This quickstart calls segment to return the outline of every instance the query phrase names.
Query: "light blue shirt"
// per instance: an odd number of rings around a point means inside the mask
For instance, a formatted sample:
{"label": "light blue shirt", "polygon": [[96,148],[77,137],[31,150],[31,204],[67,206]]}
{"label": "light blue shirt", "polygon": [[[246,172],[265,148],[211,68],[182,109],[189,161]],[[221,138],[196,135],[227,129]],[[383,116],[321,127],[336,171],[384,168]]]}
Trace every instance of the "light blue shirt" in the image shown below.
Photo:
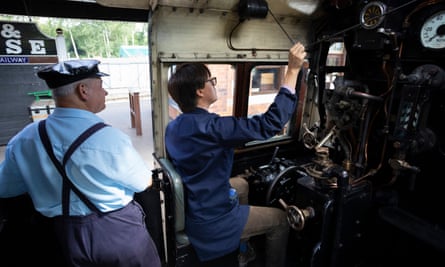
{"label": "light blue shirt", "polygon": [[[135,192],[141,192],[147,188],[150,177],[150,172],[147,165],[132,145],[131,139],[118,129],[111,127],[105,127],[94,134],[78,147],[66,164],[66,171],[68,176],[73,183],[96,207],[105,212],[115,210],[123,207],[131,201]],[[47,154],[38,134],[38,121],[28,125],[8,142],[5,152],[5,159],[0,165],[0,198],[12,197],[28,193],[30,196],[37,211],[48,217],[61,215],[62,211],[62,178]],[[78,109],[66,108],[56,108],[52,114],[47,117],[46,128],[53,147],[56,158],[61,162],[64,155],[70,145],[81,133],[94,124],[103,120],[92,112]],[[84,215],[92,213],[81,200],[71,191],[70,202],[70,215]]]}

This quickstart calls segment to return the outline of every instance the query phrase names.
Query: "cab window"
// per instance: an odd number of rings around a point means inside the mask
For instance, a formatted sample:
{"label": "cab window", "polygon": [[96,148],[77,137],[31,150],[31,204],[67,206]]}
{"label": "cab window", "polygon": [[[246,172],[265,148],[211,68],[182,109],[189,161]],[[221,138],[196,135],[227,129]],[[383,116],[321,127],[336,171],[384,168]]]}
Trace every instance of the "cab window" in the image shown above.
{"label": "cab window", "polygon": [[[216,88],[217,92],[218,100],[209,107],[209,112],[218,114],[221,116],[228,116],[233,115],[234,91],[234,78],[235,74],[233,66],[229,64],[207,64],[208,67],[213,77],[217,77],[217,83]],[[169,118],[172,120],[176,118],[181,112],[176,102],[169,95]],[[175,66],[172,66],[169,70],[169,74],[173,73]]]}
{"label": "cab window", "polygon": [[[284,77],[287,67],[287,65],[263,65],[259,66],[255,66],[251,71],[250,78],[250,91],[248,103],[248,117],[259,115],[267,111],[267,110],[270,105],[274,100],[275,96],[278,92],[283,81]],[[287,135],[288,122],[283,129],[276,137]]]}
{"label": "cab window", "polygon": [[326,71],[327,69],[326,78],[326,89],[334,89],[334,83],[336,78],[344,76],[343,69],[345,65],[346,57],[346,51],[344,47],[344,42],[335,42],[330,45],[328,54],[326,62]]}
{"label": "cab window", "polygon": [[[264,113],[273,101],[275,96],[278,92],[283,81],[287,65],[259,65],[252,68],[249,79],[249,93],[246,100],[248,104],[247,113],[243,116],[251,117]],[[209,112],[215,113],[221,116],[229,116],[234,115],[234,103],[235,69],[233,65],[229,64],[206,64],[211,72],[212,76],[217,77],[217,83],[216,87],[218,100],[209,107]],[[169,117],[171,121],[178,116],[181,112],[176,102],[169,96]],[[287,136],[288,122],[283,129],[276,137]],[[173,73],[175,66],[172,66],[168,72]]]}

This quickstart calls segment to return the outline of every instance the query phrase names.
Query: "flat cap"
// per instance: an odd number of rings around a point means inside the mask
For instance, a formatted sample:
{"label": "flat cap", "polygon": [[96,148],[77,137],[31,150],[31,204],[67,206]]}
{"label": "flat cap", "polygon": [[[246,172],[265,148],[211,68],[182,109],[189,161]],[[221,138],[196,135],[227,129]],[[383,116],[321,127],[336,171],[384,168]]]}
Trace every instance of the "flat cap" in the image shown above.
{"label": "flat cap", "polygon": [[37,71],[37,75],[46,82],[49,88],[53,89],[58,87],[78,81],[87,78],[95,77],[110,76],[107,74],[99,71],[98,65],[101,61],[90,59],[85,60],[69,60],[65,61],[52,65],[43,67]]}

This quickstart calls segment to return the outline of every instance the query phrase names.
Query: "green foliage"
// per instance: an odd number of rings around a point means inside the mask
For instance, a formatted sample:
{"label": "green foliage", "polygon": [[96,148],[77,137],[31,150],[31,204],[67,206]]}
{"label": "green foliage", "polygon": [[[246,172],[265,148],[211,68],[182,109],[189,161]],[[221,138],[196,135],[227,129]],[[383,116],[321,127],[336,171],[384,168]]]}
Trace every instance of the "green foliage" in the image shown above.
{"label": "green foliage", "polygon": [[20,16],[0,15],[0,20],[9,21],[16,21],[27,22],[31,21],[36,23],[40,31],[49,37],[56,38],[56,29],[59,28],[63,30],[68,53],[68,57],[73,58],[77,57],[82,58],[100,58],[119,57],[119,49],[121,45],[148,45],[147,27],[147,23],[137,23],[114,21],[88,20],[54,18],[32,17],[31,18]]}

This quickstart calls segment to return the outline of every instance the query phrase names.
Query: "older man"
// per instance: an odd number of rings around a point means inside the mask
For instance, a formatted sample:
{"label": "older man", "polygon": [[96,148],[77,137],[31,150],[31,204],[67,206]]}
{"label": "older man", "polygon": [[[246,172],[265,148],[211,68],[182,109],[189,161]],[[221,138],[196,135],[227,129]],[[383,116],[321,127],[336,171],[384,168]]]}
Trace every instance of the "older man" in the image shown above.
{"label": "older man", "polygon": [[54,112],[44,121],[31,123],[9,141],[5,153],[5,159],[0,165],[0,197],[4,198],[17,196],[23,194],[29,194],[36,210],[44,216],[54,218],[57,236],[60,242],[68,263],[73,266],[146,266],[157,267],[161,266],[156,248],[146,228],[144,219],[145,215],[140,205],[133,200],[134,193],[144,191],[152,184],[149,170],[144,161],[133,147],[130,138],[117,129],[104,124],[103,120],[95,114],[104,109],[107,92],[102,86],[102,77],[109,75],[99,71],[97,60],[71,60],[41,68],[37,73],[46,83],[51,90],[56,106]]}

